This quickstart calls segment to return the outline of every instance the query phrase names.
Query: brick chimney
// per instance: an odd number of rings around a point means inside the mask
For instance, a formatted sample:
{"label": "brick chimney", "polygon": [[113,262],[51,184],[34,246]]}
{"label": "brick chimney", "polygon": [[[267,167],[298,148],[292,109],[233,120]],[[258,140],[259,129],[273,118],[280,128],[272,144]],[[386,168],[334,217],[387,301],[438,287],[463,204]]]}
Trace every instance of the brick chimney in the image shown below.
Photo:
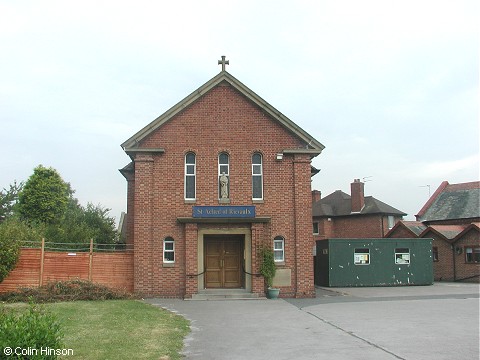
{"label": "brick chimney", "polygon": [[354,181],[351,185],[351,209],[352,213],[356,212],[360,212],[363,208],[365,203],[364,202],[364,183],[359,180],[361,179],[354,179]]}
{"label": "brick chimney", "polygon": [[312,190],[312,204],[317,202],[321,200],[321,191],[317,190]]}

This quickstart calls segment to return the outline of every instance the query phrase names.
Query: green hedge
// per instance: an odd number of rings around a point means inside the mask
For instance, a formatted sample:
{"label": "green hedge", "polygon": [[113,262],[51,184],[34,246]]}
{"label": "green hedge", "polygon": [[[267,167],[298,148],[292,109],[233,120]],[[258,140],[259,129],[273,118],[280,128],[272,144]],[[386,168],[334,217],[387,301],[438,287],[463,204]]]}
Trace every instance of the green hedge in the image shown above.
{"label": "green hedge", "polygon": [[8,311],[5,309],[0,309],[0,359],[57,359],[56,352],[51,350],[62,349],[62,340],[63,336],[59,323],[53,315],[37,304],[30,304],[28,309],[23,312]]}

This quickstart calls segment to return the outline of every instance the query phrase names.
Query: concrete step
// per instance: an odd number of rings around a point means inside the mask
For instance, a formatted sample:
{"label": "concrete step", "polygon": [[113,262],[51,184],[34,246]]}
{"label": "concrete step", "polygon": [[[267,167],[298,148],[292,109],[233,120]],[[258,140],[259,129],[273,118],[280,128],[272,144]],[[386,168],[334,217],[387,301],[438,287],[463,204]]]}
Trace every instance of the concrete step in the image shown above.
{"label": "concrete step", "polygon": [[187,300],[252,300],[267,299],[265,298],[253,293],[247,291],[243,289],[204,289],[206,290],[201,290],[196,294],[192,295],[192,299],[184,299]]}

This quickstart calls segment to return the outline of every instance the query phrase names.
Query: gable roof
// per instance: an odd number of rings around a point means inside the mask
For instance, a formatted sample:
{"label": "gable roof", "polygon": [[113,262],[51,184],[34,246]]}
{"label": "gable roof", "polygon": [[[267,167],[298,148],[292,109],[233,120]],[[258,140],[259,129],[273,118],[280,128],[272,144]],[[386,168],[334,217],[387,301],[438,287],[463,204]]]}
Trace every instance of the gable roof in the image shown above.
{"label": "gable roof", "polygon": [[446,240],[452,242],[455,237],[464,231],[466,225],[430,225],[427,229],[420,234],[420,237],[424,237],[430,232],[432,232],[442,237]]}
{"label": "gable roof", "polygon": [[408,215],[399,210],[371,196],[364,196],[364,206],[359,213],[352,213],[351,196],[339,190],[335,191],[335,192],[312,204],[312,213],[314,217],[328,217],[358,215],[374,214],[393,215],[403,216]]}
{"label": "gable roof", "polygon": [[453,242],[455,242],[459,240],[469,232],[472,231],[476,231],[474,232],[480,233],[480,224],[479,222],[475,222],[465,227],[465,229],[456,236],[453,240]]}
{"label": "gable roof", "polygon": [[416,221],[406,221],[402,220],[397,222],[394,226],[385,236],[386,238],[391,237],[388,235],[394,233],[398,230],[397,229],[401,227],[404,228],[412,234],[412,237],[418,237],[427,227],[427,226],[420,222]]}
{"label": "gable roof", "polygon": [[439,220],[465,219],[472,218],[480,218],[480,181],[455,184],[450,184],[444,180],[432,196],[422,208],[416,216],[417,220],[425,222]]}
{"label": "gable roof", "polygon": [[264,112],[279,123],[291,133],[305,142],[305,148],[299,149],[284,149],[284,153],[307,153],[316,156],[322,152],[324,146],[292,121],[268,103],[258,95],[226,71],[221,71],[220,73],[172,107],[120,145],[128,153],[136,148],[137,144],[159,128],[173,117],[198,100],[206,93],[223,83],[227,83],[231,86]]}

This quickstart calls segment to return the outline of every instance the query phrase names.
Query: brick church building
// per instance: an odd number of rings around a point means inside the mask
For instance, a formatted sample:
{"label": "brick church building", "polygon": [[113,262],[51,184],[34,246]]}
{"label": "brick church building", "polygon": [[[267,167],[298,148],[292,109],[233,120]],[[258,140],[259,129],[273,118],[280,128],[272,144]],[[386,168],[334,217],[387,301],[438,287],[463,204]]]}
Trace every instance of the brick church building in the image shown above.
{"label": "brick church building", "polygon": [[277,270],[274,285],[280,288],[282,297],[314,297],[311,176],[316,173],[310,161],[322,152],[324,146],[225,70],[228,61],[221,57],[221,72],[136,133],[121,145],[132,161],[120,171],[127,180],[127,242],[134,244],[134,290],[139,294],[164,297],[191,298],[206,292],[227,289],[235,289],[246,294],[263,296],[265,292],[264,278],[257,276],[260,266],[259,249],[263,244],[273,247]]}

